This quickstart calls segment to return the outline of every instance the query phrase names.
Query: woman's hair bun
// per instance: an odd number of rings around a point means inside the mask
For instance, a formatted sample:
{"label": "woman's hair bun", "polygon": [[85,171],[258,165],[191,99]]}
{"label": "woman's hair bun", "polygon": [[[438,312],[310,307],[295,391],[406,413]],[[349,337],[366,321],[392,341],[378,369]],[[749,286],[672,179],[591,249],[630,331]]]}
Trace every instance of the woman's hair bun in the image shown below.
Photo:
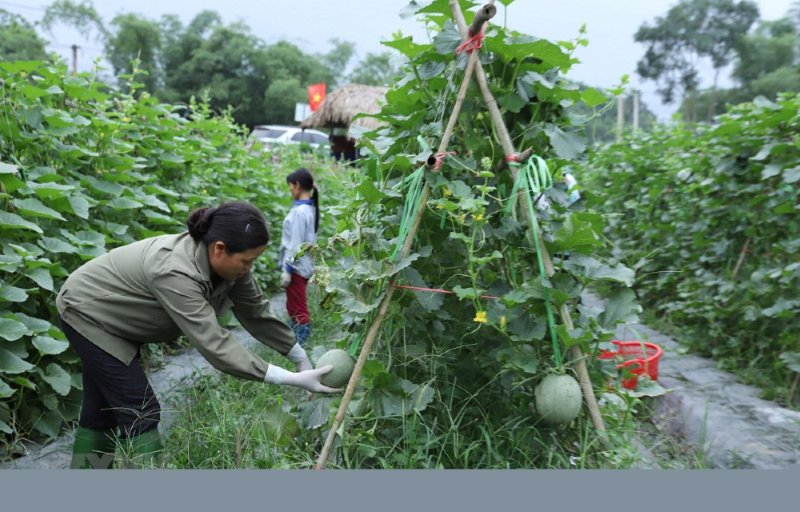
{"label": "woman's hair bun", "polygon": [[216,208],[214,207],[203,207],[193,212],[187,221],[187,227],[191,237],[196,240],[202,239],[203,236],[208,233],[211,225]]}

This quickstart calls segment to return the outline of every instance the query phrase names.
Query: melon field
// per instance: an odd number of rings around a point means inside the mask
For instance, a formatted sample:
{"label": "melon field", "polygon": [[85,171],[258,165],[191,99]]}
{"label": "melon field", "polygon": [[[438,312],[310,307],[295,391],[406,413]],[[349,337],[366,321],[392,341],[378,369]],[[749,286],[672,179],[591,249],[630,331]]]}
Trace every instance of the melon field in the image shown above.
{"label": "melon field", "polygon": [[[168,468],[564,468],[634,468],[642,462],[641,432],[656,397],[667,391],[644,375],[632,389],[621,385],[632,374],[596,357],[611,346],[618,326],[645,318],[682,335],[690,349],[714,358],[790,406],[798,403],[798,248],[796,140],[799,100],[787,97],[736,107],[713,128],[660,127],[632,143],[588,148],[585,126],[625,90],[625,76],[614,89],[581,88],[569,78],[577,49],[588,44],[585,31],[555,42],[511,31],[490,14],[478,47],[464,47],[468,28],[486,8],[466,0],[437,0],[423,7],[413,2],[400,14],[419,17],[432,36],[425,42],[398,34],[382,44],[402,57],[402,75],[388,91],[374,131],[356,130],[362,159],[347,165],[305,146],[264,151],[247,141],[248,129],[233,122],[230,111],[213,111],[206,96],[181,105],[164,104],[140,90],[138,69],[120,90],[87,73],[71,76],[62,62],[0,61],[0,441],[0,457],[13,458],[31,443],[43,443],[75,428],[81,401],[80,362],[58,327],[54,299],[66,277],[84,262],[140,238],[183,231],[190,210],[230,200],[249,200],[265,213],[273,239],[255,269],[264,293],[280,305],[276,260],[282,222],[291,202],[284,176],[301,165],[313,171],[323,198],[318,245],[303,247],[317,265],[308,296],[315,330],[306,347],[316,368],[335,360],[330,385],[345,387],[344,393],[310,395],[294,389],[238,380],[218,373],[200,374],[180,389],[161,465]],[[146,346],[147,371],[158,371],[167,355],[186,352],[188,343],[181,339],[168,346]],[[572,203],[564,182],[567,172],[579,177],[580,198]],[[252,349],[271,363],[290,368],[286,360],[262,346]],[[592,307],[581,299],[589,293],[602,299]],[[238,331],[236,319],[219,319]]]}

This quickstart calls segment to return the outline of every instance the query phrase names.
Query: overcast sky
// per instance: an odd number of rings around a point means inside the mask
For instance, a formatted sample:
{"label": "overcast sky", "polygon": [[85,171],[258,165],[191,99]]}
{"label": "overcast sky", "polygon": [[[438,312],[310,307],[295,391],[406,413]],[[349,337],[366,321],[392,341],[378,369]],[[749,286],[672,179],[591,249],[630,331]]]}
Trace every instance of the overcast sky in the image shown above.
{"label": "overcast sky", "polygon": [[[401,20],[397,13],[408,4],[408,0],[224,0],[94,0],[94,6],[108,24],[116,14],[134,12],[155,19],[164,14],[177,14],[186,23],[202,10],[215,10],[228,22],[245,21],[257,36],[270,43],[285,39],[312,53],[325,53],[330,47],[328,42],[332,37],[356,42],[359,57],[367,53],[390,50],[379,43],[399,30],[417,40],[426,41],[428,37],[421,23],[412,19]],[[635,73],[636,64],[644,52],[643,47],[633,41],[633,35],[643,22],[652,22],[657,16],[665,14],[678,0],[516,0],[506,10],[498,1],[498,14],[492,22],[501,25],[506,18],[509,28],[555,41],[575,39],[582,24],[587,24],[589,46],[578,50],[576,55],[582,62],[569,73],[572,78],[598,87],[610,87],[618,84],[622,75],[629,74],[631,85],[640,89],[645,103],[664,121],[675,111],[675,105],[662,105],[655,93],[655,83],[641,81]],[[51,43],[50,49],[70,58],[69,46],[76,43],[83,47],[79,57],[79,70],[91,69],[93,59],[101,55],[101,43],[85,40],[74,30],[60,27],[48,38]],[[0,7],[35,21],[41,18],[47,0],[0,0]],[[763,20],[774,20],[786,14],[795,0],[756,0]],[[710,84],[711,72],[705,69],[705,84]],[[723,79],[722,86],[729,85],[729,81]]]}

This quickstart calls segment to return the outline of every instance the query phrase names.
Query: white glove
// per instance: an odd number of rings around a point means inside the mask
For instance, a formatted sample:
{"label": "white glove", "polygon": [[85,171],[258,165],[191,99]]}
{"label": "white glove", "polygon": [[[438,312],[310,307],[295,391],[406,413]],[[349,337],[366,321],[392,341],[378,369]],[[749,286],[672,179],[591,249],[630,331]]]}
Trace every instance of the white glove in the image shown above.
{"label": "white glove", "polygon": [[281,275],[280,280],[280,287],[284,289],[288,287],[291,282],[291,273],[288,272],[284,270]]}
{"label": "white glove", "polygon": [[330,388],[320,383],[320,378],[332,370],[334,366],[328,365],[319,369],[313,369],[300,372],[299,373],[291,372],[277,366],[270,364],[265,379],[266,383],[281,385],[288,385],[298,387],[314,393],[320,392],[331,393],[341,392],[342,388]]}
{"label": "white glove", "polygon": [[301,372],[313,369],[306,352],[297,342],[286,356],[288,360],[296,364],[297,371]]}

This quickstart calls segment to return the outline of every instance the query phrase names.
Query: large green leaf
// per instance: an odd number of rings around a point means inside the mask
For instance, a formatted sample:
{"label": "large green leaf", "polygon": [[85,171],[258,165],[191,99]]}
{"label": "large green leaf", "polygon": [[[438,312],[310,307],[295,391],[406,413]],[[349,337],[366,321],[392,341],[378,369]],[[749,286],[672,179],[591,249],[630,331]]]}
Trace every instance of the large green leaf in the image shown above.
{"label": "large green leaf", "polygon": [[41,247],[46,250],[53,253],[75,253],[79,250],[74,246],[59,238],[42,236],[38,242]]}
{"label": "large green leaf", "polygon": [[29,330],[23,323],[9,318],[0,318],[0,337],[12,341],[16,340],[28,334]]}
{"label": "large green leaf", "polygon": [[27,221],[18,215],[0,210],[0,226],[4,229],[24,229],[33,231],[39,233],[43,233],[42,229],[37,225]]}
{"label": "large green leaf", "polygon": [[615,332],[617,324],[622,323],[634,323],[638,321],[638,317],[636,313],[641,311],[641,307],[637,302],[634,292],[627,288],[615,290],[609,297],[606,303],[605,310],[598,317],[598,323],[605,329],[611,332]]}
{"label": "large green leaf", "polygon": [[43,289],[52,292],[54,289],[54,284],[52,276],[49,270],[44,268],[37,268],[32,270],[24,272],[26,276],[35,282]]}
{"label": "large green leaf", "polygon": [[69,344],[67,341],[57,340],[48,336],[37,336],[32,339],[33,344],[42,354],[49,355],[55,355],[60,354],[69,348]]}
{"label": "large green leaf", "polygon": [[37,199],[15,199],[13,202],[16,207],[22,212],[35,217],[43,217],[47,219],[53,219],[64,220],[60,213],[42,204],[42,202]]}
{"label": "large green leaf", "polygon": [[8,351],[0,347],[0,372],[11,374],[20,374],[29,371],[34,368],[34,366]]}
{"label": "large green leaf", "polygon": [[59,365],[51,362],[43,373],[39,368],[39,372],[43,380],[49,384],[53,389],[57,393],[62,396],[66,396],[69,392],[71,388],[71,381],[70,374]]}
{"label": "large green leaf", "polygon": [[11,285],[5,284],[0,284],[0,302],[4,301],[11,302],[25,302],[28,298],[26,291]]}
{"label": "large green leaf", "polygon": [[577,132],[566,132],[556,125],[551,124],[546,126],[544,131],[549,138],[550,142],[558,157],[568,160],[572,160],[576,158],[584,152],[587,146],[586,138],[581,134]]}

